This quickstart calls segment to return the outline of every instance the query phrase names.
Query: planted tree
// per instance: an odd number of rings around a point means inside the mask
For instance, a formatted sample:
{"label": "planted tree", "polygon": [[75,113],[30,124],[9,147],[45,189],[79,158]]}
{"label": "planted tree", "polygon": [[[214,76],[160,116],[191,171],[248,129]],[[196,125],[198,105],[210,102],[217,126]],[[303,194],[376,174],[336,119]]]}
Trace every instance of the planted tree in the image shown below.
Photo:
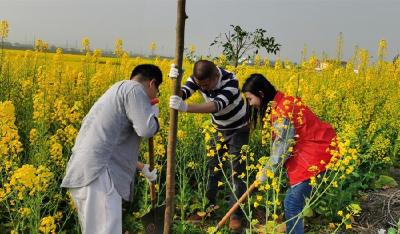
{"label": "planted tree", "polygon": [[231,25],[232,30],[228,31],[227,33],[221,34],[214,39],[210,46],[216,46],[214,45],[222,46],[223,50],[222,52],[230,62],[236,67],[238,66],[240,58],[249,53],[253,52],[255,55],[258,54],[261,49],[265,49],[267,53],[271,53],[276,54],[280,49],[280,44],[276,43],[274,37],[269,37],[265,35],[267,31],[263,29],[259,28],[253,32],[249,32],[244,30],[238,25]]}

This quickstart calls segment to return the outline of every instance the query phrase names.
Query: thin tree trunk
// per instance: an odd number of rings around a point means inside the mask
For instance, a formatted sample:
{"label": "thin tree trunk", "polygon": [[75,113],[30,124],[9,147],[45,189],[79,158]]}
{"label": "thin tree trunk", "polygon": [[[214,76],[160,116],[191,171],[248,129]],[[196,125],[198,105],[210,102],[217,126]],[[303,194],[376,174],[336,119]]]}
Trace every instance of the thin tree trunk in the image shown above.
{"label": "thin tree trunk", "polygon": [[[175,166],[176,162],[175,158],[176,148],[177,124],[178,116],[178,111],[170,108],[169,134],[168,138],[167,157],[167,165],[166,188],[166,204],[164,220],[164,234],[168,234],[172,233],[172,226],[174,214],[175,202]],[[180,72],[178,78],[173,81],[173,95],[179,95],[181,87],[182,69],[183,60],[184,42],[184,37],[185,21],[187,17],[185,12],[185,8],[186,0],[177,0],[177,13],[176,38],[175,63]]]}

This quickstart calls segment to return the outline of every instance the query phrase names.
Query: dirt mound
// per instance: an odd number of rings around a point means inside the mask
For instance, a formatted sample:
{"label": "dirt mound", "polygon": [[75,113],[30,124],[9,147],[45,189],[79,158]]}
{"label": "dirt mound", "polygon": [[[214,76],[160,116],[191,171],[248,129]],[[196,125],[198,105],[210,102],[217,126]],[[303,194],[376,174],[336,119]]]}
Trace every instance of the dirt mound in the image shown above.
{"label": "dirt mound", "polygon": [[[400,188],[399,187],[395,188],[391,188],[379,191],[373,191],[362,195],[362,200],[361,204],[362,212],[360,216],[356,218],[357,225],[354,225],[354,230],[358,233],[377,233],[377,230],[382,229],[386,230],[391,227],[396,227],[400,219]],[[400,185],[400,169],[393,169],[390,174]]]}

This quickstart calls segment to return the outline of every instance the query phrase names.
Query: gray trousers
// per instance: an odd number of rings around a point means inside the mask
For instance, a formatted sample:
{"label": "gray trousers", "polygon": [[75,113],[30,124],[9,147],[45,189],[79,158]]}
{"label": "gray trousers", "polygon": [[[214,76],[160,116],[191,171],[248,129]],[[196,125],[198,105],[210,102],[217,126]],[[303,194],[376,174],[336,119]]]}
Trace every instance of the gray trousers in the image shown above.
{"label": "gray trousers", "polygon": [[[207,191],[206,195],[208,199],[210,204],[216,204],[216,199],[218,188],[218,181],[224,181],[224,179],[221,170],[214,171],[215,166],[219,168],[218,164],[222,161],[222,156],[227,152],[234,156],[232,161],[227,160],[223,162],[225,167],[227,166],[231,167],[232,172],[236,172],[234,176],[231,176],[231,180],[230,182],[233,186],[235,192],[230,194],[230,206],[236,203],[235,194],[238,200],[246,190],[246,186],[242,179],[238,178],[238,175],[245,171],[246,165],[245,161],[240,162],[241,155],[240,152],[243,145],[248,145],[249,141],[249,136],[250,130],[248,126],[246,126],[239,129],[232,130],[218,131],[222,133],[224,140],[221,145],[222,145],[221,149],[217,151],[216,150],[217,154],[208,161],[209,178],[208,181]],[[239,209],[231,216],[234,217],[240,218],[243,216],[243,212]],[[213,138],[209,144],[215,149],[215,141]],[[227,149],[224,149],[223,145],[227,145]],[[218,137],[214,138],[218,140]]]}

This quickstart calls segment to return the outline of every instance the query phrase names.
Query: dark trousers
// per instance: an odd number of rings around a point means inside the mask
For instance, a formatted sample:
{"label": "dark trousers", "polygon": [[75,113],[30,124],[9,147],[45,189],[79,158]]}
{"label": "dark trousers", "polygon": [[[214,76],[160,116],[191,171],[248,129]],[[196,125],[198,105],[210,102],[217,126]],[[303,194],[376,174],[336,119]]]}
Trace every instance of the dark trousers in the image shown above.
{"label": "dark trousers", "polygon": [[[241,154],[241,149],[243,145],[248,145],[249,141],[249,127],[247,126],[239,129],[232,130],[218,131],[222,133],[224,140],[221,144],[221,149],[217,151],[216,150],[217,154],[208,161],[209,176],[206,195],[210,203],[215,205],[218,188],[218,181],[225,181],[222,174],[221,170],[215,171],[214,170],[215,167],[220,168],[218,163],[223,162],[225,168],[227,166],[231,167],[232,173],[235,172],[235,176],[231,176],[231,183],[235,193],[230,193],[230,206],[233,206],[237,201],[234,195],[239,199],[243,194],[246,190],[246,186],[244,182],[238,176],[243,172],[245,172],[246,164],[245,159],[240,162]],[[227,151],[230,155],[234,155],[232,161],[228,160],[222,161],[222,157]],[[242,209],[238,209],[231,217],[241,218],[243,215]],[[216,151],[215,144],[215,138],[218,142],[218,137],[214,138],[210,144]],[[224,149],[223,145],[227,145],[227,149]]]}

